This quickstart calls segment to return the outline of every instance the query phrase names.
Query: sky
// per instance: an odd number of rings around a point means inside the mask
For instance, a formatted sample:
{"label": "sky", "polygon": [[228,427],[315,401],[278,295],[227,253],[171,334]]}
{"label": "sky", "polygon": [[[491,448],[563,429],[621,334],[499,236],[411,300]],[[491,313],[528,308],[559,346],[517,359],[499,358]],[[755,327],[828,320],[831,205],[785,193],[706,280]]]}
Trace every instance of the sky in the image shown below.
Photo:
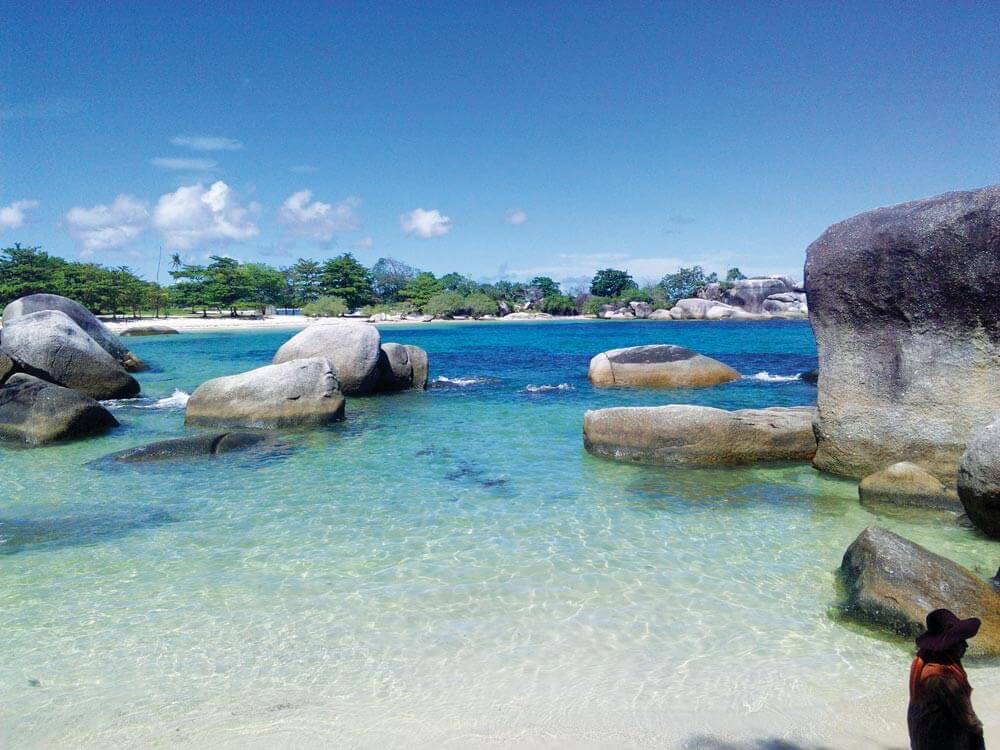
{"label": "sky", "polygon": [[279,265],[351,252],[366,265],[387,255],[439,274],[455,270],[481,280],[549,275],[572,283],[604,267],[627,268],[638,280],[655,280],[682,265],[801,277],[805,248],[830,224],[874,207],[1000,182],[1000,3],[639,2],[273,3],[237,2],[56,3],[10,0],[0,13],[0,245],[39,245],[54,255],[132,268],[150,279],[169,281],[166,259],[175,252],[191,263],[218,254]]}

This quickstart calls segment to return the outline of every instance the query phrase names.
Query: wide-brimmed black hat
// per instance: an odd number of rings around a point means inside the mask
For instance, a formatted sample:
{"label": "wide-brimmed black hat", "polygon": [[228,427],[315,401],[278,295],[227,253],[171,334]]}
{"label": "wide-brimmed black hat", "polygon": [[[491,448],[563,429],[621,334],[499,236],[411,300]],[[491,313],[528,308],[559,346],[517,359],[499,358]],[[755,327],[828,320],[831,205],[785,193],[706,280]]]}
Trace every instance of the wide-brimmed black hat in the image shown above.
{"label": "wide-brimmed black hat", "polygon": [[961,619],[948,609],[937,609],[928,614],[926,620],[926,632],[915,639],[918,648],[930,651],[946,651],[962,641],[974,637],[980,628],[981,622],[978,618]]}

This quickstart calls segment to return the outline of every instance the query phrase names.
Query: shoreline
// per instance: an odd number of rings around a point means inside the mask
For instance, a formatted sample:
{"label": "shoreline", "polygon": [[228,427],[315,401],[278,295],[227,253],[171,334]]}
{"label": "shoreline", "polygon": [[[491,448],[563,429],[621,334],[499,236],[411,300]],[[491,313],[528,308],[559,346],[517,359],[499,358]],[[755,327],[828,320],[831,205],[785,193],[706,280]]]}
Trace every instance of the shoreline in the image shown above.
{"label": "shoreline", "polygon": [[[311,318],[304,316],[283,315],[261,318],[239,317],[211,317],[205,318],[192,316],[150,317],[122,320],[100,319],[114,333],[118,335],[130,328],[150,326],[167,326],[181,333],[205,332],[230,330],[301,329],[330,318]],[[669,323],[684,322],[708,323],[728,321],[686,320],[651,320],[639,318],[629,320],[603,319],[588,315],[573,316],[533,317],[523,318],[467,319],[399,320],[371,321],[366,318],[336,318],[340,320],[354,320],[380,326],[443,324],[486,324],[509,323],[569,322],[601,322],[611,324],[625,322]],[[738,320],[734,322],[756,323],[777,320],[800,320],[806,322],[807,318],[774,316],[767,318]]]}

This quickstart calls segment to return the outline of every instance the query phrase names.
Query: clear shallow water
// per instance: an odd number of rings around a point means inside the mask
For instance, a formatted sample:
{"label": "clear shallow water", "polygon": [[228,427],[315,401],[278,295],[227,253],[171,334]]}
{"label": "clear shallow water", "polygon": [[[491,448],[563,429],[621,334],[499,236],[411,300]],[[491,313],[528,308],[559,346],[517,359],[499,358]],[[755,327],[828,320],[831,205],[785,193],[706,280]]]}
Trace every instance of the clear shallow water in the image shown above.
{"label": "clear shallow water", "polygon": [[[0,451],[5,495],[0,517],[0,746],[288,746],[673,745],[699,735],[827,741],[837,747],[902,744],[908,646],[838,622],[834,573],[845,548],[864,527],[877,521],[987,575],[996,567],[996,547],[935,515],[877,516],[858,505],[855,484],[821,476],[805,465],[729,470],[670,470],[619,464],[590,457],[581,449],[582,414],[589,407],[685,402],[732,408],[813,403],[816,391],[791,377],[816,365],[811,332],[803,323],[668,323],[465,324],[383,328],[383,337],[427,348],[436,384],[427,392],[348,401],[348,421],[325,431],[287,436],[288,450],[262,458],[245,456],[111,470],[91,462],[109,452],[184,433],[182,398],[205,379],[264,365],[291,332],[195,334],[128,342],[155,370],[139,375],[147,399],[114,406],[123,427],[103,438],[48,449]],[[607,348],[655,342],[682,344],[721,359],[750,377],[718,388],[664,392],[591,389],[585,377],[590,356]],[[1000,692],[1000,669],[986,665],[970,670],[979,697]]]}

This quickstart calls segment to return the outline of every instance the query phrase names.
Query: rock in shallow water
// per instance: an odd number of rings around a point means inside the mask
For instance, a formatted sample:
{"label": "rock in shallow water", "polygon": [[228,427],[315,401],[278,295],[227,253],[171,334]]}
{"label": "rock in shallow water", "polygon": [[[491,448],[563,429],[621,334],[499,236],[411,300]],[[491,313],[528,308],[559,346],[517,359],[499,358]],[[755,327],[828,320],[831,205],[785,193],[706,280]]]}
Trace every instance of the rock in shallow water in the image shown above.
{"label": "rock in shallow water", "polygon": [[192,436],[156,442],[107,455],[103,460],[112,460],[124,463],[141,463],[220,455],[257,447],[276,444],[273,437],[264,433],[246,432],[227,432]]}
{"label": "rock in shallow water", "polygon": [[971,522],[986,534],[994,538],[1000,538],[1000,420],[996,420],[976,435],[961,458],[958,476],[958,490],[961,501]]}
{"label": "rock in shallow water", "polygon": [[327,359],[309,358],[262,367],[245,373],[210,380],[197,387],[187,401],[185,419],[186,424],[259,428],[266,429],[324,425],[344,418],[344,401],[335,372]]}
{"label": "rock in shallow water", "polygon": [[861,480],[859,484],[859,498],[864,504],[885,503],[906,506],[961,511],[961,505],[956,494],[948,491],[938,479],[924,469],[910,462],[898,462]]}
{"label": "rock in shallow water", "polygon": [[67,315],[55,310],[43,310],[16,317],[11,323],[5,323],[3,331],[3,348],[22,369],[59,385],[76,390],[98,400],[136,397],[140,390],[139,383],[102,347]]}
{"label": "rock in shallow water", "polygon": [[77,391],[56,385],[24,373],[16,373],[0,389],[0,437],[29,445],[39,445],[55,441],[70,440],[101,432],[119,424],[110,412],[93,399]]}
{"label": "rock in shallow water", "polygon": [[657,407],[620,407],[586,412],[584,420],[584,442],[588,451],[599,456],[621,460],[655,464],[704,466],[749,464],[778,461],[806,461],[812,458],[816,445],[811,424],[816,411],[809,407],[774,408],[732,411],[689,405],[670,405]]}
{"label": "rock in shallow water", "polygon": [[975,191],[959,192],[867,212],[831,227],[807,249],[806,281],[811,321],[817,344],[820,366],[817,468],[858,478],[900,460],[914,460],[944,481],[954,480],[960,456],[970,438],[1000,411],[1000,185]]}
{"label": "rock in shallow water", "polygon": [[591,383],[598,387],[629,386],[658,388],[709,386],[740,379],[739,373],[732,368],[718,361],[682,347],[673,345],[649,345],[611,350],[597,355],[591,360],[588,373]]}
{"label": "rock in shallow water", "polygon": [[15,300],[6,306],[3,312],[3,321],[5,326],[28,314],[43,311],[59,311],[66,315],[127,370],[133,372],[146,369],[146,365],[136,358],[104,324],[87,309],[74,300],[54,294],[33,294]]}
{"label": "rock in shallow water", "polygon": [[299,359],[312,358],[325,358],[331,362],[336,372],[341,390],[346,396],[373,393],[378,385],[378,368],[381,339],[379,331],[375,326],[357,321],[336,320],[312,324],[294,336],[279,348],[273,359],[275,365]]}
{"label": "rock in shallow water", "polygon": [[846,589],[845,614],[853,619],[882,627],[904,636],[915,637],[924,631],[926,614],[937,608],[948,608],[963,618],[975,616],[983,621],[977,636],[969,642],[972,655],[1000,656],[1000,594],[989,584],[961,566],[885,529],[871,526],[862,532],[846,551],[841,564],[841,575]]}
{"label": "rock in shallow water", "polygon": [[176,335],[180,333],[175,329],[167,326],[153,325],[147,326],[133,326],[121,332],[120,336],[133,337],[137,337],[161,335]]}

